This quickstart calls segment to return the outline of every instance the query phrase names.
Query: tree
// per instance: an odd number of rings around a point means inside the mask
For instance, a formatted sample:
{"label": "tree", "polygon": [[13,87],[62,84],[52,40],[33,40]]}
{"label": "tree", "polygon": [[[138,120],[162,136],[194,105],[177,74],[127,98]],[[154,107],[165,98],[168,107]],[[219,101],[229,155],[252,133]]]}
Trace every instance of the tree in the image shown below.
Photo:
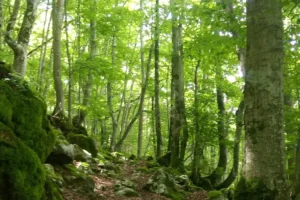
{"label": "tree", "polygon": [[52,4],[53,30],[53,73],[54,83],[56,95],[56,103],[55,108],[53,114],[55,116],[60,116],[64,114],[64,95],[61,76],[61,36],[63,17],[64,0],[53,0]]}
{"label": "tree", "polygon": [[[281,9],[281,1],[277,0],[272,1],[264,0],[258,1],[247,1],[247,48],[245,78],[245,90],[244,94],[245,98],[245,162],[243,168],[243,177],[238,184],[235,195],[235,199],[243,200],[246,199],[267,199],[282,200],[289,199],[286,184],[285,157],[284,127],[283,108],[283,61],[284,57],[283,40],[283,29]],[[247,189],[251,187],[251,191]]]}
{"label": "tree", "polygon": [[17,21],[17,17],[20,9],[21,0],[16,0],[14,4],[13,11],[7,25],[7,27],[5,35],[5,40],[6,42],[13,51],[14,53],[14,59],[13,68],[20,76],[24,77],[26,73],[27,59],[27,54],[28,46],[32,29],[36,18],[36,14],[37,10],[38,0],[27,0],[26,3],[26,9],[20,30],[17,37],[17,41],[12,38],[12,32],[14,31],[15,25]]}
{"label": "tree", "polygon": [[188,130],[185,113],[184,92],[184,81],[183,58],[183,52],[182,29],[182,25],[184,4],[184,0],[171,0],[170,2],[172,17],[172,79],[172,83],[171,89],[173,90],[171,100],[172,98],[171,119],[172,123],[170,132],[171,156],[171,166],[174,168],[182,167],[185,154],[186,146],[188,138]]}

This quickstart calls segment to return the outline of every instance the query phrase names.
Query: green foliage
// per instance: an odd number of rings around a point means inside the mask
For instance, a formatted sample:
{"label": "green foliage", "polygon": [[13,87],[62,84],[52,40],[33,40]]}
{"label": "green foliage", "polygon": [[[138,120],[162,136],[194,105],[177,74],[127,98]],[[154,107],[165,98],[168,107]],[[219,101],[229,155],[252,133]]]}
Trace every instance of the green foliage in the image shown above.
{"label": "green foliage", "polygon": [[208,197],[211,199],[216,198],[224,195],[223,194],[221,191],[213,190],[214,191],[209,191],[208,193]]}

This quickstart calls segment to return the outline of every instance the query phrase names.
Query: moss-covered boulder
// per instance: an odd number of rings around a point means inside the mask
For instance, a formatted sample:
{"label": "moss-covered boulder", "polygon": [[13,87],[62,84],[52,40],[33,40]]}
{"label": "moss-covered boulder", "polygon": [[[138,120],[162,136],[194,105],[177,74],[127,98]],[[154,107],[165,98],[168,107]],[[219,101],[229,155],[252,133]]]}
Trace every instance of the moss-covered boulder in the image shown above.
{"label": "moss-covered boulder", "polygon": [[64,199],[62,195],[63,187],[63,181],[62,177],[56,174],[53,167],[49,164],[44,164],[44,166],[46,170],[46,176],[45,191],[44,195],[42,199],[47,200],[62,200]]}
{"label": "moss-covered boulder", "polygon": [[[7,77],[0,78],[0,121],[7,126],[12,129],[14,134],[21,139],[23,143],[36,152],[43,163],[52,150],[54,144],[55,138],[46,113],[46,105],[44,101],[34,93],[30,90],[25,81],[17,77],[11,75],[7,75]],[[2,70],[0,67],[0,71]]]}
{"label": "moss-covered boulder", "polygon": [[97,149],[95,142],[92,138],[82,134],[70,134],[67,139],[72,144],[76,144],[83,149],[84,149],[91,153],[92,155],[92,157],[97,157],[98,150]]}
{"label": "moss-covered boulder", "polygon": [[214,190],[209,192],[208,193],[209,200],[228,200],[227,196],[221,191]]}
{"label": "moss-covered boulder", "polygon": [[163,169],[164,168],[159,168],[153,176],[151,176],[146,185],[145,188],[146,189],[150,190],[152,192],[163,195],[170,198],[174,200],[182,200],[185,198],[184,197],[180,192],[176,186],[176,183],[174,177]]}
{"label": "moss-covered boulder", "polygon": [[0,122],[0,200],[40,200],[44,192],[44,186],[46,179],[46,174],[43,166],[41,163],[39,158],[35,152],[27,146],[17,137],[13,133],[12,129],[6,126]]}

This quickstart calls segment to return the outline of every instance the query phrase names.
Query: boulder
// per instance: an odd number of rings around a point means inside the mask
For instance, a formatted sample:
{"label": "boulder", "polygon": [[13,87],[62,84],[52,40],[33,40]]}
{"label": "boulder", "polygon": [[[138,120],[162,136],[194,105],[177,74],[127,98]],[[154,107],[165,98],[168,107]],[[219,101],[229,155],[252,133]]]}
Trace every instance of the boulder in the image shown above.
{"label": "boulder", "polygon": [[72,162],[74,158],[74,145],[70,144],[56,144],[54,147],[53,151],[51,153],[48,157],[46,161],[47,163],[54,164],[58,164],[60,165],[72,163]]}
{"label": "boulder", "polygon": [[84,194],[89,194],[93,193],[95,185],[95,184],[92,178],[84,173],[73,165],[74,164],[67,164],[69,165],[64,165],[64,167],[67,171],[66,170],[64,174],[63,172],[63,179],[65,180],[67,187]]}
{"label": "boulder", "polygon": [[0,122],[0,132],[1,130],[0,139],[0,199],[3,200],[19,199],[26,200],[40,200],[44,192],[44,186],[46,179],[46,175],[44,167],[41,163],[40,159],[34,151],[27,146],[17,137],[13,133],[11,129]]}
{"label": "boulder", "polygon": [[145,188],[155,193],[160,194],[175,200],[180,200],[184,199],[184,196],[180,193],[176,187],[176,183],[174,179],[171,174],[167,173],[163,168],[159,168],[153,176],[151,176],[146,185]]}
{"label": "boulder", "polygon": [[[22,142],[36,153],[43,163],[52,150],[53,146],[55,142],[55,137],[51,126],[47,117],[47,112],[46,105],[42,98],[37,95],[31,91],[24,80],[8,73],[6,77],[0,77],[0,121],[11,129],[16,136],[22,140]],[[0,72],[2,69],[0,66]]]}
{"label": "boulder", "polygon": [[118,196],[134,197],[138,197],[140,196],[134,189],[126,187],[124,187],[114,193]]}
{"label": "boulder", "polygon": [[48,200],[54,200],[52,199],[58,200],[62,200],[64,199],[62,195],[63,189],[63,181],[62,177],[56,174],[52,165],[48,164],[44,164],[44,166],[46,170],[46,177],[45,190],[44,197],[41,199]]}
{"label": "boulder", "polygon": [[97,157],[97,155],[98,151],[94,140],[88,136],[81,134],[70,134],[67,139],[72,144],[76,144],[83,149],[84,149],[91,153],[92,157]]}
{"label": "boulder", "polygon": [[131,181],[126,179],[125,180],[119,181],[114,185],[114,190],[116,194],[116,195],[121,196],[133,197],[137,197],[141,196],[135,191],[136,184]]}

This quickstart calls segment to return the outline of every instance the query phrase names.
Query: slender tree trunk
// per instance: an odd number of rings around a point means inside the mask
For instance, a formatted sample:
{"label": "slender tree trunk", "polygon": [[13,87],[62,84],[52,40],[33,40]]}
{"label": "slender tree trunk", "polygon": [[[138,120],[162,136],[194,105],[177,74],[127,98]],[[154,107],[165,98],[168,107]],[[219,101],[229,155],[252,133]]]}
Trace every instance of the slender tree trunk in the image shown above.
{"label": "slender tree trunk", "polygon": [[[138,140],[137,157],[140,158],[141,158],[142,154],[143,142],[143,124],[144,112],[143,114],[144,106],[144,102],[142,102],[140,115],[139,116],[139,123]],[[140,56],[141,66],[141,74],[142,86],[143,86],[145,81],[144,62],[144,40],[143,35],[144,17],[142,17],[142,20],[140,27],[140,48],[141,52]],[[142,16],[145,14],[143,12],[144,0],[140,0],[140,9],[142,13]],[[142,94],[142,87],[141,89],[141,96]]]}
{"label": "slender tree trunk", "polygon": [[14,40],[12,37],[12,32],[14,31],[14,27],[16,23],[18,14],[20,9],[20,5],[21,1],[20,0],[16,0],[14,4],[14,6],[13,11],[9,20],[8,23],[5,35],[5,40],[9,47],[13,50],[14,54],[14,59],[13,68],[20,76],[24,77],[26,73],[27,59],[27,53],[30,36],[36,17],[37,10],[38,0],[27,0],[26,7],[27,5],[25,12],[21,27],[18,34],[17,39],[18,40]]}
{"label": "slender tree trunk", "polygon": [[145,96],[148,83],[150,68],[152,56],[154,45],[151,45],[149,52],[149,54],[146,69],[146,74],[145,81],[142,87],[142,90],[138,107],[138,109],[135,113],[133,117],[127,126],[124,132],[124,133],[121,138],[116,145],[116,149],[119,151],[121,150],[123,143],[127,137],[130,132],[131,129],[133,125],[138,118],[141,112],[143,112],[142,107],[141,105],[143,104]]}
{"label": "slender tree trunk", "polygon": [[2,50],[3,44],[3,35],[4,19],[4,4],[5,0],[0,0],[0,50]]}
{"label": "slender tree trunk", "polygon": [[159,91],[160,93],[159,80],[159,20],[159,0],[156,0],[155,9],[155,31],[154,35],[155,39],[154,56],[155,62],[155,122],[156,142],[156,156],[157,158],[161,156],[162,152],[162,141],[160,112],[160,98]]}
{"label": "slender tree trunk", "polygon": [[[44,83],[44,75],[46,60],[47,49],[49,38],[48,40],[50,30],[50,26],[52,21],[51,13],[50,16],[51,17],[48,17],[48,10],[49,10],[47,5],[47,8],[47,10],[46,10],[44,26],[43,35],[43,40],[42,44],[45,44],[41,46],[40,57],[39,63],[38,80],[38,88],[37,86],[38,91],[42,92]],[[47,28],[46,26],[46,22],[48,21]],[[47,4],[48,5],[49,5],[49,0],[47,2]],[[47,19],[49,18],[49,20]],[[46,29],[46,33],[45,31]]]}
{"label": "slender tree trunk", "polygon": [[66,49],[68,64],[68,77],[69,75],[68,84],[68,119],[70,124],[72,124],[72,83],[72,70],[71,57],[69,45],[69,34],[68,30],[67,13],[67,1],[65,1],[65,5],[64,9],[65,13],[65,27],[66,45]]}
{"label": "slender tree trunk", "polygon": [[246,58],[245,91],[245,163],[243,167],[243,178],[239,181],[235,195],[235,199],[248,199],[244,196],[248,196],[252,199],[264,199],[285,200],[289,199],[289,196],[286,182],[284,128],[283,101],[283,61],[284,57],[283,40],[283,29],[281,5],[281,1],[277,0],[272,1],[267,0],[247,1],[247,54]]}
{"label": "slender tree trunk", "polygon": [[201,137],[201,132],[199,124],[200,122],[199,103],[200,103],[199,98],[198,91],[199,93],[198,74],[200,66],[200,61],[199,59],[195,68],[194,81],[194,87],[195,85],[194,94],[194,119],[195,133],[195,137],[194,156],[192,166],[192,173],[191,177],[192,181],[195,185],[199,185],[200,183],[201,178],[200,173],[200,164],[201,158],[203,155],[203,145],[201,142],[202,138]]}
{"label": "slender tree trunk", "polygon": [[236,115],[236,127],[234,144],[233,157],[233,165],[229,175],[228,176],[222,183],[216,186],[216,189],[228,188],[234,181],[235,179],[238,175],[239,164],[240,146],[240,140],[242,132],[243,122],[244,105],[244,101],[241,101],[235,115]]}
{"label": "slender tree trunk", "polygon": [[53,71],[54,83],[56,95],[56,103],[53,115],[60,115],[58,116],[64,115],[64,95],[61,77],[61,34],[63,18],[63,14],[64,0],[54,0],[52,1],[53,5],[52,13],[53,19]]}

